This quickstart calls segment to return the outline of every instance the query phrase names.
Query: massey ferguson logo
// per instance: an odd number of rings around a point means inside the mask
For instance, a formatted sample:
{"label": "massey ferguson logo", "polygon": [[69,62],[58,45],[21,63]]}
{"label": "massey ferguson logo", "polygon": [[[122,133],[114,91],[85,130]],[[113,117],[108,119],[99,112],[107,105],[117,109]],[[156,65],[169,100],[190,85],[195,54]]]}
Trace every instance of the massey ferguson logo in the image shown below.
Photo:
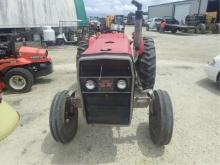
{"label": "massey ferguson logo", "polygon": [[112,88],[112,84],[113,84],[112,80],[101,80],[99,83],[100,88]]}

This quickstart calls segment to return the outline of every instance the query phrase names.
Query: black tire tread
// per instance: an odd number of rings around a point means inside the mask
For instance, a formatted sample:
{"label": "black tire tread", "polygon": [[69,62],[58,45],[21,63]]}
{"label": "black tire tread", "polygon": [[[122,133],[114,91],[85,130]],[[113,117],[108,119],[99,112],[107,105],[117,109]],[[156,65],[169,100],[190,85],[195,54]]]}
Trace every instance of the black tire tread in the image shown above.
{"label": "black tire tread", "polygon": [[[153,125],[150,124],[150,133],[152,141],[157,145],[162,146],[169,144],[171,140],[173,131],[173,112],[172,103],[169,94],[165,91],[159,90],[155,90],[157,91],[154,91],[155,100],[155,104],[159,105],[160,117],[160,128],[159,133],[158,135],[154,135],[151,130],[151,129],[155,129]],[[150,117],[149,120],[150,121]]]}
{"label": "black tire tread", "polygon": [[64,91],[57,93],[52,102],[50,113],[49,121],[50,129],[52,135],[55,140],[55,141],[60,142],[64,144],[68,143],[73,139],[76,134],[78,126],[78,110],[75,111],[75,115],[76,115],[74,123],[75,124],[71,133],[69,135],[68,131],[67,134],[62,125],[63,122],[61,116],[62,111],[62,107],[64,109],[66,105],[66,101],[68,97],[68,91],[66,90]]}
{"label": "black tire tread", "polygon": [[[33,86],[34,82],[34,77],[32,73],[27,69],[23,68],[12,68],[14,69],[10,69],[7,73],[6,71],[4,80],[8,89],[12,91],[21,93],[25,93],[30,91],[32,86]],[[25,87],[21,90],[16,90],[12,88],[9,84],[9,79],[13,76],[15,75],[20,75],[24,77],[26,79],[26,83],[27,83]]]}
{"label": "black tire tread", "polygon": [[153,89],[154,87],[156,75],[156,53],[155,48],[154,41],[152,38],[144,37],[144,53],[143,55],[139,57],[137,64],[138,64],[137,68],[138,74],[140,78],[142,85],[143,89]]}
{"label": "black tire tread", "polygon": [[88,48],[88,44],[87,41],[80,41],[78,45],[77,52],[77,60],[78,60],[84,51]]}

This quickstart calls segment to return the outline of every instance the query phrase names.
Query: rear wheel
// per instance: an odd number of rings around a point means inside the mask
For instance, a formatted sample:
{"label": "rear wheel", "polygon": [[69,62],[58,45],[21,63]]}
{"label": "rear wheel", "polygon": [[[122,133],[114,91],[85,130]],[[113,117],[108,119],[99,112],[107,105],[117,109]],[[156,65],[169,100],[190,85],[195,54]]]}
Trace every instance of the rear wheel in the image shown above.
{"label": "rear wheel", "polygon": [[75,136],[78,128],[78,111],[77,107],[73,106],[72,101],[71,103],[71,98],[68,93],[68,91],[63,91],[58,93],[57,93],[53,100],[50,111],[50,115],[49,120],[50,130],[53,137],[57,142],[66,143],[70,142]]}
{"label": "rear wheel", "polygon": [[201,23],[197,26],[196,33],[202,34],[205,34],[206,30],[206,25],[202,23]]}
{"label": "rear wheel", "polygon": [[86,41],[83,41],[79,42],[77,50],[77,61],[79,58],[82,54],[88,47],[88,42]]}
{"label": "rear wheel", "polygon": [[5,84],[6,84],[8,89],[13,91],[16,92],[24,93],[30,91],[32,86],[34,82],[34,78],[32,73],[28,70],[24,68],[14,68],[10,70],[5,74]]}
{"label": "rear wheel", "polygon": [[173,129],[173,114],[172,103],[170,97],[166,91],[159,90],[155,90],[157,91],[154,91],[154,96],[151,106],[150,104],[149,123],[149,130],[151,138],[154,144],[161,146],[169,144],[170,140],[171,141]]}
{"label": "rear wheel", "polygon": [[171,31],[174,35],[177,31],[177,29],[176,28],[172,28]]}
{"label": "rear wheel", "polygon": [[138,60],[137,63],[137,70],[140,80],[142,84],[143,89],[152,89],[154,88],[156,73],[156,54],[154,42],[152,38],[144,38],[144,51],[143,55],[140,55]]}
{"label": "rear wheel", "polygon": [[213,28],[212,32],[216,34],[220,34],[220,23],[216,23]]}
{"label": "rear wheel", "polygon": [[147,24],[146,29],[146,31],[149,31],[149,26]]}

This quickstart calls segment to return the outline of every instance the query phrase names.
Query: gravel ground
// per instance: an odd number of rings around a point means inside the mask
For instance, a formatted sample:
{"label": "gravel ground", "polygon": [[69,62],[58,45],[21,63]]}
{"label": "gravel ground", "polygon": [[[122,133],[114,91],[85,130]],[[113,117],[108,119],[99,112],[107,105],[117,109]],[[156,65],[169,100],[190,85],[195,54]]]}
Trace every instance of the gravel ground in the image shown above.
{"label": "gravel ground", "polygon": [[[171,143],[167,146],[161,148],[154,146],[150,139],[148,128],[148,109],[135,109],[133,117],[132,124],[128,127],[119,127],[97,126],[87,125],[82,117],[80,117],[79,128],[78,132],[74,140],[70,144],[66,145],[59,144],[54,141],[50,135],[48,122],[49,110],[52,99],[56,92],[67,89],[72,85],[76,78],[75,60],[76,52],[76,47],[67,46],[50,48],[49,52],[54,62],[54,74],[37,80],[31,92],[24,94],[17,94],[5,93],[5,100],[15,108],[20,113],[21,117],[20,125],[13,134],[0,143],[0,164],[89,164],[182,164],[196,164],[201,165],[205,164],[214,165],[220,164],[220,113],[219,109],[220,105],[220,91],[215,84],[208,80],[203,70],[203,64],[210,60],[220,52],[220,35],[215,35],[209,34],[205,35],[183,34],[160,34],[156,32],[144,32],[146,35],[154,38],[156,43],[158,60],[156,87],[167,90],[172,98],[173,102],[175,123],[173,137]],[[131,33],[133,28],[127,27],[127,33]]]}

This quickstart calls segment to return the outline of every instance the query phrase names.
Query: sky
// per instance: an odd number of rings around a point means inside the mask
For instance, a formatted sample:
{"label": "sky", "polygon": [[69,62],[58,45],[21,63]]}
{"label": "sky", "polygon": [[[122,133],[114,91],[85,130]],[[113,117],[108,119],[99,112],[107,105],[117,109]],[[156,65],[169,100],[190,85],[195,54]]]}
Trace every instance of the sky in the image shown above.
{"label": "sky", "polygon": [[[126,14],[130,12],[131,11],[135,12],[135,7],[131,4],[131,0],[84,0],[85,5],[88,17],[89,16],[102,16],[111,15],[122,14]],[[148,10],[148,6],[158,4],[170,2],[178,1],[180,0],[137,0],[143,4],[143,10],[146,11]]]}

